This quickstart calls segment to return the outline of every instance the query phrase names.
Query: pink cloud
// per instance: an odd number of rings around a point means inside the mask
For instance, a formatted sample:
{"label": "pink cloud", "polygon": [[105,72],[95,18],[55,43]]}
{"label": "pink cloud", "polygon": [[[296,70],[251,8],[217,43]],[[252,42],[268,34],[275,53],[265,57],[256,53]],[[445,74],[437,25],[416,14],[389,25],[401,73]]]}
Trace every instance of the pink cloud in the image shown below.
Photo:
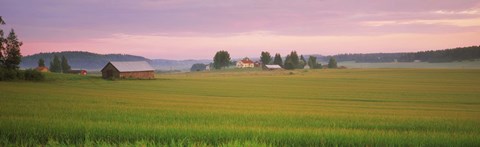
{"label": "pink cloud", "polygon": [[400,1],[380,0],[353,1],[349,0],[300,0],[296,1],[280,0],[269,1],[257,0],[226,1],[210,0],[199,1],[189,0],[149,0],[129,1],[125,0],[113,1],[91,0],[81,1],[58,1],[52,0],[40,1],[30,0],[24,1],[6,0],[1,3],[7,7],[0,9],[0,13],[6,20],[8,24],[7,28],[14,27],[19,34],[20,39],[24,41],[23,53],[27,55],[39,52],[71,50],[82,50],[100,53],[125,53],[141,55],[153,58],[208,58],[218,50],[223,49],[230,50],[234,56],[256,56],[262,49],[285,54],[294,49],[304,53],[315,53],[328,54],[357,52],[389,52],[440,49],[459,46],[478,45],[475,41],[480,31],[480,2],[476,0],[404,0]]}

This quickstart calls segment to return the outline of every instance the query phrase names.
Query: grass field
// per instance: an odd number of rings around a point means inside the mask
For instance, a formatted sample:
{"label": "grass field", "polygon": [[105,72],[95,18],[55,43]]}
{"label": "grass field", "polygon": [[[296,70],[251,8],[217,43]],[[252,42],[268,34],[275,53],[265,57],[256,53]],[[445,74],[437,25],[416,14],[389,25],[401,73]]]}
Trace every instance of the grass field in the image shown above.
{"label": "grass field", "polygon": [[49,74],[46,82],[0,82],[0,146],[38,145],[129,146],[315,146],[480,146],[480,70],[454,69],[345,69],[341,70],[254,71],[240,72],[207,72],[157,75],[157,80],[121,80],[113,81],[103,80],[98,77],[82,77],[74,75],[63,75]]}

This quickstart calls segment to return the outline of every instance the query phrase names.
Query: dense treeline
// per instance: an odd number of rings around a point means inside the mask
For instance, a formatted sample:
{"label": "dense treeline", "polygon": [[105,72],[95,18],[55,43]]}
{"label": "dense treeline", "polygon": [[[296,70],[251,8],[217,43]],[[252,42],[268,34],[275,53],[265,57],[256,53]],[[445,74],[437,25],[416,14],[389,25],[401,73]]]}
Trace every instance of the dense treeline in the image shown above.
{"label": "dense treeline", "polygon": [[461,47],[450,49],[430,51],[424,51],[412,53],[382,53],[360,54],[340,54],[332,56],[317,56],[317,58],[323,61],[328,61],[332,57],[336,59],[340,62],[345,61],[353,61],[361,63],[366,63],[389,62],[396,62],[394,61],[403,62],[412,62],[416,61],[429,62],[445,62],[464,61],[469,60],[480,59],[480,46],[472,46],[470,47]]}
{"label": "dense treeline", "polygon": [[469,60],[480,59],[480,46],[473,46],[469,47],[462,47],[450,49],[441,50],[433,51],[425,51],[414,53],[407,53],[402,55],[398,60],[400,62],[412,62],[416,60],[419,60],[423,62],[445,62],[462,61]]}
{"label": "dense treeline", "polygon": [[404,53],[373,53],[369,54],[340,54],[332,56],[329,56],[322,58],[323,61],[327,61],[332,57],[336,59],[336,60],[340,62],[345,61],[353,61],[361,63],[370,63],[389,62],[394,62],[395,60],[400,58]]}

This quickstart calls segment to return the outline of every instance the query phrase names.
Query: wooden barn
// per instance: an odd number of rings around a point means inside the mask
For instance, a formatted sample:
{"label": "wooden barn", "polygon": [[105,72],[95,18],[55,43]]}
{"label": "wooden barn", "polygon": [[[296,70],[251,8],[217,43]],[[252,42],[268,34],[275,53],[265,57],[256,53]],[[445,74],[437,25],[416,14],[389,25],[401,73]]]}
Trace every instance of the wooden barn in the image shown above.
{"label": "wooden barn", "polygon": [[123,78],[142,79],[154,79],[154,69],[147,62],[143,61],[131,61],[127,62],[111,62],[107,63],[101,71],[102,73],[102,77],[107,79],[110,78],[120,78],[125,79]]}

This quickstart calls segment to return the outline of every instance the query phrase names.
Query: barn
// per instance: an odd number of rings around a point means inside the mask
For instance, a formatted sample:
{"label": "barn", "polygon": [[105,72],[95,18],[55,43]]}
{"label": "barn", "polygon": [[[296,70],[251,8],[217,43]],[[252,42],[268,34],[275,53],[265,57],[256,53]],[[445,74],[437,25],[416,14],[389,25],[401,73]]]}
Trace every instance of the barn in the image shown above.
{"label": "barn", "polygon": [[265,65],[264,68],[266,70],[282,70],[283,68],[281,66],[277,65]]}
{"label": "barn", "polygon": [[85,70],[71,70],[65,73],[75,74],[82,75],[84,76],[87,75],[87,71]]}
{"label": "barn", "polygon": [[102,73],[102,77],[106,79],[113,78],[119,78],[123,79],[127,78],[138,79],[154,79],[154,69],[147,62],[143,61],[139,61],[119,62],[114,62],[110,61],[112,62],[107,63],[101,71]]}

